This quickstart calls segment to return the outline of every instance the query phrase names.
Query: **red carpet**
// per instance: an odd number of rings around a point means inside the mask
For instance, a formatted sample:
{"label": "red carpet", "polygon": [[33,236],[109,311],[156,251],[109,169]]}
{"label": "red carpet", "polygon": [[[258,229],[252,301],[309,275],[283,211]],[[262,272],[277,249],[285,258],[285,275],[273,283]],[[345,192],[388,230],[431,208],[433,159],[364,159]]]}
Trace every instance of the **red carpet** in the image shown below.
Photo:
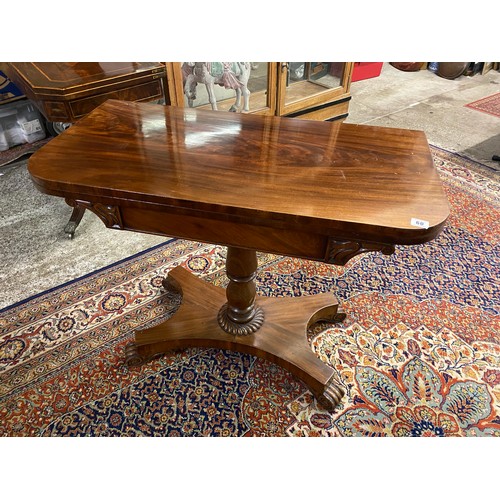
{"label": "red carpet", "polygon": [[0,167],[8,164],[20,159],[25,156],[33,153],[36,151],[49,141],[53,137],[49,137],[31,144],[28,143],[15,146],[5,151],[0,151]]}
{"label": "red carpet", "polygon": [[494,116],[500,117],[500,92],[492,95],[473,102],[465,106]]}
{"label": "red carpet", "polygon": [[500,219],[499,184],[481,172],[477,163],[433,147],[434,158],[450,202],[451,216],[443,233],[431,243],[413,247],[398,247],[393,255],[365,254],[340,267],[271,255],[259,255],[258,294],[295,296],[335,291],[348,317],[341,325],[321,325],[309,333],[312,351],[335,369],[335,377],[347,393],[333,414],[320,409],[306,386],[282,368],[253,356],[214,349],[191,349],[171,353],[133,370],[124,364],[124,348],[132,339],[133,331],[172,315],[180,299],[162,290],[161,281],[167,271],[179,264],[214,284],[225,286],[224,247],[174,240],[95,273],[0,311],[0,436],[500,436],[500,279]]}

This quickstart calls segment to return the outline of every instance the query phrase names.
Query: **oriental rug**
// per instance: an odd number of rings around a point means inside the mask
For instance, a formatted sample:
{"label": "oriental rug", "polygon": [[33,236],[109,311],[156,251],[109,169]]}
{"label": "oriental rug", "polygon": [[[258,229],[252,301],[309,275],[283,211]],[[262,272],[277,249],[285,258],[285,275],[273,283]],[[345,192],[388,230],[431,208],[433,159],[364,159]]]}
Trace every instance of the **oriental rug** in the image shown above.
{"label": "oriental rug", "polygon": [[317,324],[308,334],[312,350],[335,370],[335,377],[347,394],[332,414],[320,409],[306,386],[287,371],[271,363],[248,355],[213,349],[191,349],[169,353],[136,369],[124,364],[124,348],[132,339],[134,330],[168,318],[179,305],[179,298],[162,290],[162,276],[179,264],[213,284],[225,286],[224,247],[174,239],[126,260],[0,311],[0,436],[500,436],[500,241],[499,184],[475,162],[434,147],[432,151],[452,209],[445,231],[434,241],[415,247],[398,247],[393,255],[363,254],[342,267],[266,254],[259,254],[258,294],[278,296],[298,296],[330,291],[337,294],[348,317],[341,325]]}
{"label": "oriental rug", "polygon": [[40,148],[45,144],[51,140],[51,137],[46,138],[31,144],[27,143],[15,146],[5,151],[0,151],[0,167],[7,165],[24,157],[32,154]]}
{"label": "oriental rug", "polygon": [[492,95],[473,102],[465,106],[494,116],[500,117],[500,92]]}

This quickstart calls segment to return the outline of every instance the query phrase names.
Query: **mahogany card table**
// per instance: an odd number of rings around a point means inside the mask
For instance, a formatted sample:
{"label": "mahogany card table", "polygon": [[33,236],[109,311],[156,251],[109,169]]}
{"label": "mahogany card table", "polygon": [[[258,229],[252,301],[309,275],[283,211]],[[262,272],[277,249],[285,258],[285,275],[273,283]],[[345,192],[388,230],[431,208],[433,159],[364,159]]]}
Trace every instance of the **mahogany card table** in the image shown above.
{"label": "mahogany card table", "polygon": [[343,397],[343,390],[334,380],[334,370],[313,353],[307,341],[307,328],[317,321],[342,321],[345,316],[333,292],[294,298],[263,297],[256,294],[257,252],[266,252],[343,265],[359,253],[377,251],[389,256],[397,246],[427,243],[440,233],[450,212],[425,136],[421,131],[181,108],[153,104],[108,100],[43,147],[29,159],[29,172],[37,188],[44,193],[65,198],[70,206],[91,209],[109,228],[154,233],[227,246],[226,270],[229,281],[226,290],[203,281],[181,267],[174,268],[163,281],[164,287],[182,294],[182,303],[172,318],[156,326],[135,332],[135,340],[125,349],[128,366],[139,365],[170,350],[195,346],[225,349],[249,353],[277,363],[303,380],[323,407],[331,411]]}

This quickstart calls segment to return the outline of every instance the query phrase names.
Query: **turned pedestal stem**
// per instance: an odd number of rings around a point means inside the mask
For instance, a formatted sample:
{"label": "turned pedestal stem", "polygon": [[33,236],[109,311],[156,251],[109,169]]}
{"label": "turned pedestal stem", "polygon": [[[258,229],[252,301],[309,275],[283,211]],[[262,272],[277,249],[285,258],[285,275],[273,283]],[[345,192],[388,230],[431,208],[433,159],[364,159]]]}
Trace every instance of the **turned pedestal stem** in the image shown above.
{"label": "turned pedestal stem", "polygon": [[255,281],[257,266],[257,259],[255,251],[232,247],[228,247],[227,252],[226,273],[229,279],[229,283],[226,289],[226,296],[228,300],[227,311],[228,318],[237,323],[246,323],[252,320],[255,315],[255,302],[256,290]]}
{"label": "turned pedestal stem", "polygon": [[257,258],[255,250],[244,249],[233,247],[228,247],[227,251],[226,268],[226,272],[229,279],[229,283],[226,290],[227,303],[223,305],[218,314],[218,320],[219,324],[223,330],[234,335],[247,335],[256,331],[261,327],[264,319],[264,314],[261,308],[256,305],[256,289],[255,280],[257,268]]}

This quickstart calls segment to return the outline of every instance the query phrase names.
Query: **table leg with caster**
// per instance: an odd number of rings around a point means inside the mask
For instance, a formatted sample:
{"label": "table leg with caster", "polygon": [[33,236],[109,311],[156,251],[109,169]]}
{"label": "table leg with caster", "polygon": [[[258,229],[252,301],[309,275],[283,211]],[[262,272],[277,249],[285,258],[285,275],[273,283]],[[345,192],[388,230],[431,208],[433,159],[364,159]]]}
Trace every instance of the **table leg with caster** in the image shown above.
{"label": "table leg with caster", "polygon": [[76,229],[80,223],[82,219],[85,212],[85,208],[76,204],[73,209],[70,219],[66,225],[64,231],[70,239],[73,239]]}

